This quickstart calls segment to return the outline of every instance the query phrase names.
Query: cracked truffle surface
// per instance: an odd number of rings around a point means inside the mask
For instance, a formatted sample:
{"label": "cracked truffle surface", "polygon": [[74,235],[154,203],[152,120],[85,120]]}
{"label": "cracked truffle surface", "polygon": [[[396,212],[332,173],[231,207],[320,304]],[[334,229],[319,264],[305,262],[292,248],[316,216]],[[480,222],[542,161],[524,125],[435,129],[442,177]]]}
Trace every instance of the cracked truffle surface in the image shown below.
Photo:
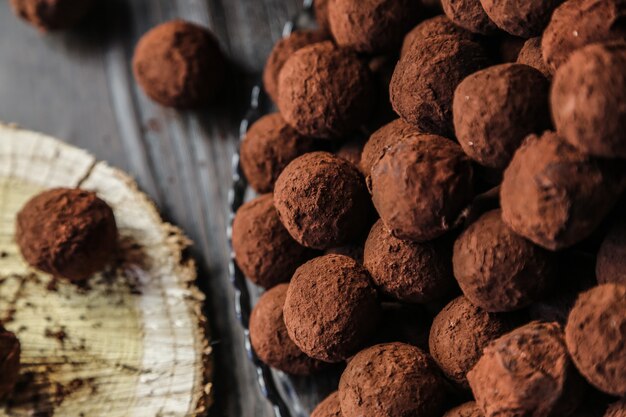
{"label": "cracked truffle surface", "polygon": [[452,409],[447,412],[443,417],[484,417],[484,415],[475,402],[471,401],[463,404]]}
{"label": "cracked truffle surface", "polygon": [[420,242],[428,241],[439,237],[452,228],[464,209],[470,204],[473,196],[473,172],[471,164],[459,145],[445,138],[434,135],[421,135],[398,143],[388,149],[382,158],[371,168],[370,183],[374,205],[385,225],[396,238]]}
{"label": "cracked truffle surface", "polygon": [[274,202],[281,220],[293,238],[304,246],[317,249],[326,249],[356,241],[362,236],[366,234],[370,224],[371,210],[371,202],[362,176],[356,167],[348,161],[326,152],[314,152],[303,155],[291,162],[280,175],[275,185]]}
{"label": "cracked truffle surface", "polygon": [[454,91],[458,84],[467,76],[488,65],[488,60],[482,47],[476,43],[448,36],[434,36],[423,40],[401,57],[394,71],[390,85],[390,99],[394,109],[403,119],[417,127],[421,131],[445,136],[453,132],[452,119],[452,106]]}
{"label": "cracked truffle surface", "polygon": [[420,22],[416,27],[406,34],[402,45],[401,56],[405,55],[410,50],[416,47],[423,39],[435,36],[449,36],[456,37],[463,40],[472,41],[476,38],[475,34],[455,24],[445,15],[439,15]]}
{"label": "cracked truffle surface", "polygon": [[271,192],[280,173],[294,159],[308,152],[314,151],[317,147],[314,139],[302,136],[297,131],[287,124],[279,113],[274,113],[262,117],[250,127],[240,147],[240,164],[246,178],[253,189],[260,193]]}
{"label": "cracked truffle surface", "polygon": [[498,29],[494,22],[488,16],[482,6],[480,0],[442,0],[441,2],[445,13],[449,19],[459,26],[471,32],[479,34],[487,35],[495,33]]}
{"label": "cracked truffle surface", "polygon": [[5,329],[0,324],[0,374],[2,377],[0,380],[0,400],[3,400],[10,396],[14,388],[19,376],[21,348],[20,343],[15,334]]}
{"label": "cracked truffle surface", "polygon": [[93,192],[79,189],[57,188],[42,192],[27,202],[18,213],[16,223],[16,241],[25,260],[33,267],[57,277],[63,277],[75,282],[82,281],[102,269],[114,259],[117,246],[117,229],[112,209]]}
{"label": "cracked truffle surface", "polygon": [[325,399],[315,408],[311,414],[311,417],[343,417],[341,412],[338,391],[336,391],[331,394]]}
{"label": "cracked truffle surface", "polygon": [[351,359],[339,382],[339,394],[342,413],[343,417],[398,417],[411,416],[436,417],[441,412],[445,395],[444,383],[436,367],[429,356],[417,347],[401,343],[378,344],[360,352]]}
{"label": "cracked truffle surface", "polygon": [[553,11],[564,1],[562,0],[479,0],[485,12],[496,26],[512,35],[525,38],[528,38],[540,35],[548,24]]}
{"label": "cracked truffle surface", "polygon": [[599,283],[613,283],[626,285],[626,221],[621,219],[617,221],[614,221],[608,233],[602,242],[597,255],[596,268],[595,270],[597,279]]}
{"label": "cracked truffle surface", "polygon": [[528,65],[540,71],[548,80],[552,80],[552,70],[545,62],[543,56],[541,46],[541,37],[535,37],[527,40],[520,51],[517,58],[517,63]]}
{"label": "cracked truffle surface", "polygon": [[344,360],[351,355],[373,336],[379,322],[381,312],[376,292],[366,270],[353,259],[342,255],[325,255],[307,262],[296,271],[288,289],[284,309],[284,320],[290,337],[301,350],[313,358],[332,363]]}
{"label": "cracked truffle surface", "polygon": [[626,105],[626,42],[616,42],[614,43],[589,45],[574,52],[555,74],[551,97],[551,102],[556,128],[560,135],[571,144],[585,153],[600,157],[613,158],[626,158]]}
{"label": "cracked truffle surface", "polygon": [[486,417],[517,415],[533,417],[568,415],[579,405],[583,388],[582,380],[578,375],[566,349],[562,330],[558,324],[554,323],[531,322],[491,342],[484,350],[483,355],[475,366],[468,374],[468,379],[477,403]]}
{"label": "cracked truffle surface", "polygon": [[182,20],[174,20],[157,26],[142,36],[136,47],[133,59],[133,70],[136,80],[150,98],[164,106],[180,108],[190,108],[202,106],[215,99],[224,81],[226,62],[215,37],[208,29]]}
{"label": "cracked truffle surface", "polygon": [[270,288],[280,283],[289,281],[298,266],[315,256],[315,252],[300,245],[294,241],[282,224],[274,207],[271,194],[265,194],[241,206],[235,216],[232,228],[232,243],[236,262],[243,272],[252,282],[265,288]]}
{"label": "cracked truffle surface", "polygon": [[250,340],[256,354],[263,362],[272,367],[287,373],[295,375],[309,375],[323,367],[324,363],[309,357],[300,350],[290,339],[283,318],[283,308],[289,284],[280,284],[266,292],[261,296],[251,313],[250,320]]}
{"label": "cracked truffle surface", "polygon": [[375,89],[372,75],[365,63],[358,58],[356,54],[345,49],[338,48],[330,42],[322,42],[299,49],[284,64],[279,76],[279,86],[278,107],[285,120],[303,135],[327,139],[336,138],[354,131],[370,117],[373,111],[375,102]]}
{"label": "cracked truffle surface", "polygon": [[73,26],[81,20],[92,8],[95,2],[92,0],[11,0],[11,4],[15,13],[22,18],[43,32],[67,29]]}
{"label": "cracked truffle surface", "polygon": [[593,288],[581,294],[570,313],[566,327],[565,334],[568,349],[574,362],[581,373],[592,385],[604,392],[618,396],[626,396],[626,286],[617,284],[604,284]]}
{"label": "cracked truffle surface", "polygon": [[537,69],[521,64],[500,64],[477,72],[464,79],[455,90],[453,105],[454,124],[456,136],[465,153],[481,165],[500,171],[508,165],[515,151],[529,134],[542,132],[551,126],[548,103],[549,82]]}

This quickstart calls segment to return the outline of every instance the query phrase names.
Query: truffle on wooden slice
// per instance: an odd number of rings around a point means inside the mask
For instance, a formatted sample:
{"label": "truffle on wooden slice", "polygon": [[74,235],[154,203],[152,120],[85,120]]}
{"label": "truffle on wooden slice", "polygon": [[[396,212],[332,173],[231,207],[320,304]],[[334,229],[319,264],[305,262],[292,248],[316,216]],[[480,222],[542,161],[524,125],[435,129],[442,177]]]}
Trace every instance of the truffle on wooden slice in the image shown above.
{"label": "truffle on wooden slice", "polygon": [[242,170],[251,187],[259,193],[271,192],[280,173],[294,159],[308,152],[316,150],[317,144],[315,140],[301,135],[285,122],[280,113],[272,113],[261,118],[252,125],[247,132],[245,137],[240,146],[240,162]]}
{"label": "truffle on wooden slice", "polygon": [[11,4],[15,13],[20,17],[43,32],[68,29],[76,24],[85,17],[95,4],[94,0],[11,0]]}
{"label": "truffle on wooden slice", "polygon": [[366,122],[373,112],[375,104],[375,88],[372,75],[366,64],[353,52],[337,47],[330,42],[322,42],[299,49],[285,62],[279,76],[278,88],[279,92],[277,104],[285,120],[303,135],[327,139],[334,139],[350,133]]}
{"label": "truffle on wooden slice", "polygon": [[[551,95],[552,112],[557,130],[562,137],[582,152],[600,157],[613,158],[626,158],[626,84],[626,42],[616,42],[604,44],[593,44],[573,52],[565,63],[561,65],[555,75]],[[626,7],[623,14],[626,16]]]}
{"label": "truffle on wooden slice", "polygon": [[621,400],[611,404],[604,415],[604,417],[625,417],[626,415],[626,400]]}
{"label": "truffle on wooden slice", "polygon": [[550,68],[554,71],[566,62],[572,52],[584,46],[594,43],[626,39],[626,21],[623,17],[626,13],[626,4],[621,0],[567,0],[555,10],[548,25],[545,30],[542,37],[542,50],[544,59]]}
{"label": "truffle on wooden slice", "polygon": [[0,375],[3,375],[0,379],[0,400],[4,400],[11,395],[19,376],[20,368],[20,361],[21,349],[20,342],[15,334],[5,329],[0,324]]}
{"label": "truffle on wooden slice", "polygon": [[473,198],[473,170],[469,159],[463,152],[459,145],[448,139],[434,135],[420,135],[395,144],[386,151],[380,160],[373,165],[369,179],[374,204],[386,227],[399,239],[421,242],[432,240],[452,229]]}
{"label": "truffle on wooden slice", "polygon": [[104,269],[116,256],[118,233],[112,209],[93,192],[79,189],[57,188],[42,192],[27,202],[17,214],[15,236],[23,257],[32,266],[44,272],[76,282],[84,281],[92,275]]}
{"label": "truffle on wooden slice", "polygon": [[565,338],[569,352],[580,373],[594,386],[605,393],[622,397],[626,395],[626,286],[618,284],[604,284],[593,288],[581,294],[569,316],[565,331]]}
{"label": "truffle on wooden slice", "polygon": [[484,350],[483,355],[475,366],[468,374],[468,379],[478,405],[486,417],[509,415],[540,416],[565,416],[575,410],[581,401],[583,382],[570,359],[566,348],[561,327],[555,323],[531,322],[491,342]]}
{"label": "truffle on wooden slice", "polygon": [[541,35],[547,25],[553,12],[564,0],[479,0],[485,12],[496,26],[512,35],[525,38],[528,38]]}
{"label": "truffle on wooden slice", "polygon": [[516,152],[509,166],[504,173],[501,189],[501,204],[504,222],[518,234],[549,250],[557,250],[569,247],[583,240],[591,234],[614,205],[624,188],[623,169],[618,162],[596,159],[583,154],[578,151],[553,132],[545,132],[542,136],[530,135]]}
{"label": "truffle on wooden slice", "polygon": [[343,417],[341,412],[339,398],[339,394],[336,390],[320,403],[316,407],[311,414],[311,417]]}
{"label": "truffle on wooden slice", "polygon": [[470,401],[454,408],[448,411],[443,417],[484,417],[484,415],[477,405],[475,401]]}
{"label": "truffle on wooden slice", "polygon": [[488,35],[495,33],[498,29],[494,22],[488,16],[482,6],[480,0],[442,0],[441,2],[445,13],[449,19],[459,26],[473,33]]}
{"label": "truffle on wooden slice", "polygon": [[599,283],[613,283],[626,285],[626,220],[620,219],[613,222],[609,231],[603,241],[597,254],[596,267],[595,271],[597,279]]}
{"label": "truffle on wooden slice", "polygon": [[224,84],[226,61],[214,36],[208,29],[192,23],[180,20],[173,20],[157,26],[144,34],[137,44],[133,58],[133,70],[136,80],[150,98],[166,107],[193,108],[207,104],[214,100]]}
{"label": "truffle on wooden slice", "polygon": [[476,43],[449,36],[434,36],[423,40],[401,57],[395,69],[390,86],[390,99],[394,109],[404,120],[414,125],[421,131],[445,136],[453,133],[452,118],[452,106],[454,91],[458,84],[467,76],[487,66],[488,60],[482,47]]}
{"label": "truffle on wooden slice", "polygon": [[300,350],[289,338],[283,317],[283,309],[288,288],[288,284],[279,284],[262,295],[253,309],[250,318],[250,340],[255,353],[261,361],[274,368],[293,375],[309,375],[323,367],[325,363],[309,357]]}
{"label": "truffle on wooden slice", "polygon": [[265,288],[270,288],[280,283],[289,281],[297,268],[305,262],[315,256],[315,252],[298,244],[283,226],[274,207],[272,194],[266,194],[244,204],[237,212],[234,219],[232,229],[232,244],[236,262],[243,272],[252,282]]}
{"label": "truffle on wooden slice", "polygon": [[401,56],[403,56],[410,50],[414,48],[424,39],[435,36],[451,36],[460,39],[470,41],[476,40],[476,35],[469,31],[455,24],[445,15],[439,15],[425,20],[421,22],[405,35],[401,51]]}
{"label": "truffle on wooden slice", "polygon": [[446,396],[444,382],[431,358],[419,348],[401,343],[378,344],[360,352],[351,359],[341,377],[339,384],[339,397],[343,417],[359,417],[363,416],[380,417],[398,417],[411,416],[434,417],[441,414]]}
{"label": "truffle on wooden slice", "polygon": [[455,133],[460,145],[468,156],[482,165],[497,171],[502,171],[509,163],[515,151],[529,134],[542,132],[551,126],[548,107],[549,82],[537,69],[521,64],[500,64],[477,72],[464,79],[457,87],[454,95],[453,110]]}
{"label": "truffle on wooden slice", "polygon": [[365,269],[353,259],[342,255],[324,255],[308,262],[298,268],[293,277],[288,289],[284,307],[284,320],[290,337],[299,348],[309,356],[327,362],[336,363],[344,360],[354,353],[373,336],[380,319],[380,305],[369,275]]}
{"label": "truffle on wooden slice", "polygon": [[326,152],[312,152],[295,159],[286,167],[277,180],[274,195],[274,203],[283,224],[294,239],[304,246],[316,249],[326,249],[354,242],[367,233],[371,224],[371,201],[362,176],[355,166],[342,158]]}
{"label": "truffle on wooden slice", "polygon": [[517,58],[517,63],[528,65],[540,71],[548,80],[552,80],[552,69],[544,62],[541,46],[541,37],[535,37],[527,40],[520,51]]}

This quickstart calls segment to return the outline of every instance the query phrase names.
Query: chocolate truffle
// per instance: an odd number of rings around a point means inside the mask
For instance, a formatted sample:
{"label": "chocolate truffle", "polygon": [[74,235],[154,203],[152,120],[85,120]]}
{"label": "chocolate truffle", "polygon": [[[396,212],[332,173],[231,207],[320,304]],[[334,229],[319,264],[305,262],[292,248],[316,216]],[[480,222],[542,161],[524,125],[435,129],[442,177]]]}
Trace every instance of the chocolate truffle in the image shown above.
{"label": "chocolate truffle", "polygon": [[15,13],[20,17],[28,22],[43,32],[58,30],[67,29],[73,26],[77,23],[90,11],[94,4],[94,0],[11,0],[11,4]]}
{"label": "chocolate truffle", "polygon": [[313,3],[315,16],[319,29],[327,33],[331,32],[330,31],[330,26],[328,14],[328,6],[329,0],[314,0]]}
{"label": "chocolate truffle", "polygon": [[240,147],[240,164],[244,174],[250,185],[254,190],[260,193],[272,192],[276,180],[284,168],[293,160],[299,156],[316,149],[316,143],[313,139],[301,136],[297,131],[287,124],[279,113],[272,113],[261,118],[250,127]]}
{"label": "chocolate truffle", "polygon": [[619,164],[611,161],[594,159],[579,152],[553,132],[546,132],[541,136],[531,135],[516,152],[509,166],[504,173],[501,189],[501,204],[504,222],[516,233],[547,249],[554,250],[563,249],[583,240],[590,235],[614,205],[623,189],[623,177]]}
{"label": "chocolate truffle", "polygon": [[460,145],[468,156],[482,165],[497,171],[505,169],[516,150],[530,133],[539,133],[551,126],[548,103],[549,81],[537,70],[524,64],[498,64],[477,72],[464,79],[457,87],[454,95],[453,110],[455,133]]}
{"label": "chocolate truffle", "polygon": [[483,355],[475,366],[468,374],[468,379],[478,405],[486,417],[505,416],[564,416],[570,414],[580,403],[583,384],[568,356],[561,327],[555,323],[532,322],[491,342],[484,350]]}
{"label": "chocolate truffle", "polygon": [[317,249],[326,249],[355,241],[366,233],[370,225],[371,203],[363,178],[355,166],[341,158],[326,152],[312,152],[297,158],[288,165],[279,177],[275,185],[274,203],[282,222],[293,238],[304,246]]}
{"label": "chocolate truffle", "polygon": [[511,329],[512,325],[505,316],[488,312],[474,305],[466,298],[462,296],[451,301],[435,318],[430,329],[429,345],[431,354],[439,366],[450,379],[464,388],[469,388],[466,376],[467,372],[471,370],[481,357],[483,349],[488,343],[504,334]]}
{"label": "chocolate truffle", "polygon": [[554,71],[564,63],[572,52],[586,45],[594,43],[626,39],[626,21],[624,17],[626,10],[626,3],[622,0],[567,0],[554,11],[549,24],[543,33],[542,42],[542,49],[544,60]]}
{"label": "chocolate truffle", "polygon": [[20,343],[15,334],[5,329],[0,324],[0,374],[2,377],[0,380],[0,400],[4,400],[11,394],[18,379],[20,368],[20,362],[21,348]]}
{"label": "chocolate truffle", "polygon": [[463,404],[452,409],[447,412],[443,417],[484,417],[484,415],[475,402],[471,401]]}
{"label": "chocolate truffle", "polygon": [[434,36],[423,40],[415,45],[410,51],[400,58],[393,75],[390,86],[390,99],[394,109],[404,120],[413,124],[421,131],[445,136],[452,133],[452,103],[455,88],[465,77],[488,65],[488,60],[482,47],[476,43],[448,36]]}
{"label": "chocolate truffle", "polygon": [[232,244],[236,262],[243,272],[252,282],[265,288],[270,288],[280,283],[289,281],[298,266],[314,256],[315,252],[303,247],[293,240],[280,221],[273,204],[271,194],[266,194],[246,203],[240,207],[235,216],[232,227]]}
{"label": "chocolate truffle", "polygon": [[281,113],[287,122],[303,135],[328,139],[340,137],[355,130],[370,117],[374,108],[375,90],[372,76],[366,64],[359,59],[356,54],[347,50],[338,48],[330,42],[323,42],[307,46],[297,51],[285,62],[279,76],[279,94],[277,103]]}
{"label": "chocolate truffle", "polygon": [[301,350],[311,357],[328,362],[339,362],[349,357],[373,335],[380,318],[380,307],[375,290],[371,283],[369,275],[366,270],[351,258],[341,255],[324,255],[308,262],[297,269],[289,286],[284,307],[284,320],[290,337]]}
{"label": "chocolate truffle", "polygon": [[436,367],[429,356],[417,347],[401,343],[378,344],[360,352],[351,359],[339,382],[339,397],[343,417],[402,417],[409,416],[432,417],[440,415],[446,395],[444,383]]}
{"label": "chocolate truffle", "polygon": [[562,0],[479,0],[485,12],[496,26],[512,35],[520,37],[527,38],[540,35],[548,24],[553,11],[564,1]]}
{"label": "chocolate truffle", "polygon": [[117,246],[117,227],[112,209],[93,192],[79,189],[58,188],[45,191],[35,196],[25,204],[17,215],[16,226],[16,241],[24,258],[31,266],[57,277],[63,277],[75,282],[82,281],[103,268],[114,259]]}
{"label": "chocolate truffle", "polygon": [[497,27],[485,12],[481,4],[480,0],[442,0],[441,2],[445,13],[451,21],[471,32],[485,35],[492,34],[497,31]]}
{"label": "chocolate truffle", "polygon": [[263,73],[263,82],[265,90],[275,103],[278,97],[278,82],[280,71],[287,60],[298,50],[309,45],[327,40],[328,36],[323,31],[304,30],[302,31],[296,31],[278,41],[274,46],[266,62]]}
{"label": "chocolate truffle", "polygon": [[261,361],[274,368],[293,375],[308,375],[320,369],[324,364],[323,362],[313,359],[304,354],[289,338],[283,318],[283,308],[289,284],[280,284],[263,294],[260,298],[252,311],[249,324],[251,344],[256,354]]}
{"label": "chocolate truffle", "polygon": [[[573,52],[568,59],[555,74],[551,97],[551,102],[556,128],[560,135],[567,141],[583,152],[594,156],[612,158],[617,157],[626,158],[626,100],[626,41],[606,44],[593,44]],[[626,17],[626,8],[623,13]]]}
{"label": "chocolate truffle", "polygon": [[343,417],[341,412],[338,391],[336,391],[331,394],[325,399],[315,408],[311,414],[311,417]]}
{"label": "chocolate truffle", "polygon": [[226,62],[215,37],[208,29],[183,20],[174,20],[159,25],[143,35],[136,47],[133,59],[133,70],[136,80],[150,98],[164,106],[180,108],[192,108],[206,104],[215,99],[224,81]]}
{"label": "chocolate truffle", "polygon": [[596,268],[595,270],[597,279],[599,283],[614,283],[626,285],[626,220],[620,219],[613,223],[608,233],[604,239],[597,254]]}
{"label": "chocolate truffle", "polygon": [[427,38],[435,36],[450,36],[469,41],[473,41],[476,37],[473,33],[466,30],[455,24],[445,15],[439,15],[425,20],[420,23],[405,36],[402,46],[401,52],[401,56],[405,55],[410,50],[416,47],[418,43]]}
{"label": "chocolate truffle", "polygon": [[626,417],[626,400],[622,400],[611,404],[604,415],[604,417]]}
{"label": "chocolate truffle", "polygon": [[445,138],[434,135],[421,135],[402,141],[389,148],[380,160],[374,164],[371,171],[370,182],[374,205],[385,225],[396,238],[421,242],[435,239],[454,227],[462,212],[471,202],[473,195],[473,173],[471,164],[459,145]]}
{"label": "chocolate truffle", "polygon": [[378,53],[392,52],[399,47],[404,36],[417,22],[420,15],[420,3],[413,0],[329,0],[328,9],[329,20],[332,34],[338,46],[352,49],[358,52],[371,54]]}
{"label": "chocolate truffle", "polygon": [[524,44],[517,57],[517,63],[528,65],[540,71],[548,80],[552,80],[552,71],[548,65],[544,62],[541,46],[541,37],[535,37],[527,40]]}
{"label": "chocolate truffle", "polygon": [[606,393],[622,397],[626,395],[626,286],[618,284],[603,284],[581,294],[574,307],[570,313],[565,331],[565,338],[567,346],[573,360],[581,374],[595,387]]}
{"label": "chocolate truffle", "polygon": [[490,312],[500,312],[516,310],[525,307],[547,293],[556,280],[554,260],[550,253],[513,232],[502,220],[501,210],[493,210],[483,215],[460,235],[454,245],[453,258],[454,274],[465,296],[474,304]]}
{"label": "chocolate truffle", "polygon": [[364,144],[363,140],[357,139],[353,139],[345,143],[337,150],[336,155],[351,163],[358,168],[360,167],[360,162]]}
{"label": "chocolate truffle", "polygon": [[379,219],[373,226],[365,243],[364,256],[364,265],[369,272],[375,284],[382,293],[403,302],[423,303],[435,300],[445,295],[453,286],[454,280],[452,274],[450,258],[450,250],[440,243],[430,242],[419,243],[397,239],[391,233]]}

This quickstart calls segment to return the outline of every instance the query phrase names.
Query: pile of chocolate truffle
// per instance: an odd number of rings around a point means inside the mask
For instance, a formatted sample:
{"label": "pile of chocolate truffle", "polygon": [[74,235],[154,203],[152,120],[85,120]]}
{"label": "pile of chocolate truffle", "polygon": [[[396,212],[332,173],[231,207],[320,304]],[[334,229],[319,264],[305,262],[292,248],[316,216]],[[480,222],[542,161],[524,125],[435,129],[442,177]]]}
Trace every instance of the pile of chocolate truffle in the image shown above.
{"label": "pile of chocolate truffle", "polygon": [[232,242],[237,264],[251,281],[266,289],[250,316],[250,341],[260,360],[283,372],[302,376],[340,368],[339,388],[314,410],[312,417],[391,417],[484,416],[489,417],[626,416],[626,223],[624,193],[626,189],[626,2],[619,0],[447,0],[422,2],[411,0],[328,0],[315,2],[319,29],[298,31],[279,41],[271,52],[263,75],[264,87],[279,109],[253,123],[240,147],[241,167],[251,187],[261,195],[239,208],[232,226]]}

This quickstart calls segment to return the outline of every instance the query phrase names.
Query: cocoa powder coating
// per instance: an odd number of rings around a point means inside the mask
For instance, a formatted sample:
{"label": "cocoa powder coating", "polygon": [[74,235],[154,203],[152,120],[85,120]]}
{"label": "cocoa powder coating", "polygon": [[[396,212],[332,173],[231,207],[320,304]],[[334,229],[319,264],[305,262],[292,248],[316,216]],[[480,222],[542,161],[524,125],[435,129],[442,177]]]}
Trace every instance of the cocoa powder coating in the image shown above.
{"label": "cocoa powder coating", "polygon": [[345,255],[357,261],[358,263],[363,264],[364,252],[364,248],[362,244],[351,244],[347,245],[328,249],[323,253],[326,254]]}
{"label": "cocoa powder coating", "polygon": [[43,32],[67,29],[73,26],[86,16],[95,3],[93,0],[11,0],[10,2],[13,9],[17,15]]}
{"label": "cocoa powder coating", "polygon": [[541,37],[535,37],[527,40],[520,51],[517,59],[517,63],[528,65],[540,71],[548,80],[552,80],[552,70],[546,63],[544,60],[541,47]]}
{"label": "cocoa powder coating", "polygon": [[488,35],[495,33],[498,29],[494,22],[488,16],[482,6],[480,0],[442,0],[441,2],[445,13],[449,19],[459,26],[471,32],[479,34]]}
{"label": "cocoa powder coating", "polygon": [[530,133],[540,133],[551,127],[548,102],[549,82],[538,70],[524,64],[500,64],[477,72],[464,79],[456,88],[453,104],[453,117],[456,136],[465,153],[480,164],[494,170],[503,170],[509,163],[515,151]]}
{"label": "cocoa powder coating", "polygon": [[351,355],[373,336],[380,319],[380,307],[374,287],[366,270],[351,258],[341,255],[325,255],[307,262],[296,271],[289,286],[284,307],[284,320],[290,337],[301,350],[311,357],[331,363],[343,361]]}
{"label": "cocoa powder coating", "polygon": [[343,417],[341,412],[338,391],[336,391],[331,394],[325,399],[315,408],[311,414],[311,417]]}
{"label": "cocoa powder coating", "polygon": [[548,24],[553,11],[564,1],[562,0],[479,0],[485,12],[496,26],[512,35],[525,38],[529,38],[540,35]]}
{"label": "cocoa powder coating", "polygon": [[463,404],[452,409],[447,412],[443,417],[484,417],[484,415],[475,402],[471,401]]}
{"label": "cocoa powder coating", "polygon": [[360,352],[351,359],[339,382],[339,397],[343,417],[401,417],[410,416],[433,417],[440,415],[446,394],[443,381],[436,367],[429,356],[417,347],[401,343],[378,344]]}
{"label": "cocoa powder coating", "polygon": [[180,108],[190,108],[204,105],[215,99],[224,82],[226,61],[214,36],[208,29],[183,20],[174,20],[159,25],[143,35],[136,47],[133,59],[133,70],[136,80],[150,98],[165,106]]}
{"label": "cocoa powder coating", "polygon": [[569,316],[565,331],[565,338],[569,352],[578,369],[588,382],[600,390],[609,394],[622,397],[626,395],[626,286],[618,284],[604,284],[593,288],[581,294]]}
{"label": "cocoa powder coating", "polygon": [[271,194],[265,194],[241,206],[235,216],[232,228],[232,244],[236,262],[243,272],[252,282],[265,288],[270,288],[280,283],[289,281],[292,275],[300,265],[315,256],[315,252],[300,245],[293,239],[281,223],[273,204],[273,198]]}
{"label": "cocoa powder coating", "polygon": [[355,130],[371,116],[375,103],[375,88],[372,76],[367,66],[356,54],[345,49],[338,48],[330,42],[322,42],[302,48],[294,53],[284,64],[279,76],[279,94],[277,103],[281,113],[287,122],[303,135],[328,139],[340,137]]}
{"label": "cocoa powder coating", "polygon": [[622,400],[611,404],[604,415],[604,417],[626,417],[626,400]]}
{"label": "cocoa powder coating", "polygon": [[598,251],[595,270],[597,279],[599,283],[613,283],[626,285],[626,221],[622,219],[613,222]]}
{"label": "cocoa powder coating", "polygon": [[240,146],[240,164],[243,172],[251,187],[259,193],[271,192],[280,173],[294,159],[308,152],[314,151],[318,146],[314,139],[302,136],[297,131],[287,124],[279,113],[272,113],[261,118],[250,127]]}
{"label": "cocoa powder coating", "polygon": [[20,366],[21,345],[15,334],[7,330],[0,326],[0,374],[2,377],[0,380],[0,400],[4,400],[11,395],[19,376]]}
{"label": "cocoa powder coating", "polygon": [[402,44],[401,55],[402,57],[410,50],[415,48],[423,40],[435,36],[451,36],[463,40],[472,41],[476,39],[476,35],[469,31],[455,24],[445,15],[439,15],[420,22],[417,26],[407,33]]}
{"label": "cocoa powder coating", "polygon": [[93,274],[101,270],[114,259],[117,246],[117,229],[112,209],[93,192],[79,189],[57,188],[42,192],[34,197],[25,204],[17,215],[15,237],[24,259],[32,266],[44,272],[76,282],[85,280]]}

